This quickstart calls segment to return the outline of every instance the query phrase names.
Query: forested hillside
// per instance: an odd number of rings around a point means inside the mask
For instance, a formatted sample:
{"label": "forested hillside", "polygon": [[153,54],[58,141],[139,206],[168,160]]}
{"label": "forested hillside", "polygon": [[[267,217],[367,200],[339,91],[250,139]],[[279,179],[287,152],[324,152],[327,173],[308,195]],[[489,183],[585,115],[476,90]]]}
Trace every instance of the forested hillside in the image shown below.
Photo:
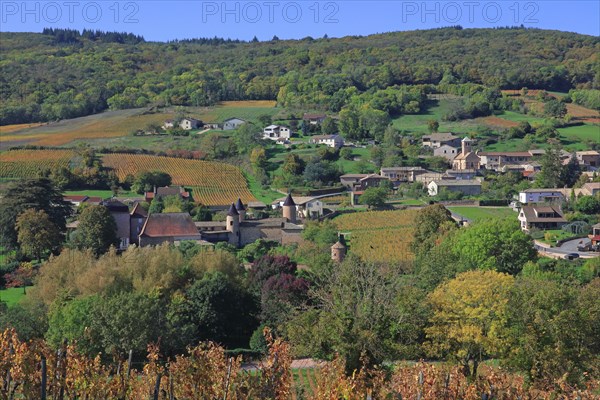
{"label": "forested hillside", "polygon": [[600,87],[600,38],[571,33],[518,28],[510,29],[464,29],[454,27],[425,31],[403,32],[335,39],[305,39],[294,41],[243,42],[214,39],[193,40],[165,43],[150,43],[135,35],[53,30],[45,30],[44,34],[28,33],[3,33],[0,45],[0,125],[78,117],[110,109],[170,105],[204,106],[225,100],[266,99],[277,100],[281,106],[323,109],[338,112],[353,94],[401,85],[471,82],[502,89],[519,89],[523,87],[562,91]]}

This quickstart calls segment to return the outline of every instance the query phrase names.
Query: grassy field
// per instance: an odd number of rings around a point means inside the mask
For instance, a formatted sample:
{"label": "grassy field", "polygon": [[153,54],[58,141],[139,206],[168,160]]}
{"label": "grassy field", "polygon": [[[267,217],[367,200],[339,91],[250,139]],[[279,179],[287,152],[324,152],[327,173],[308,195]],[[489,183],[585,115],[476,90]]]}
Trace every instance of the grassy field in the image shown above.
{"label": "grassy field", "polygon": [[538,241],[551,245],[555,245],[556,241],[565,239],[577,236],[577,235],[567,231],[560,229],[554,230],[545,230],[542,238]]}
{"label": "grassy field", "polygon": [[570,141],[590,140],[600,142],[600,125],[594,124],[583,124],[585,125],[574,126],[563,128],[559,128],[558,131],[563,139]]}
{"label": "grassy field", "polygon": [[0,301],[5,302],[10,306],[18,303],[25,295],[23,292],[23,288],[10,288],[6,289],[0,290]]}
{"label": "grassy field", "polygon": [[394,127],[402,131],[406,131],[412,133],[428,134],[429,132],[426,122],[433,119],[439,121],[439,132],[444,132],[467,133],[473,131],[477,127],[477,123],[473,120],[457,121],[442,121],[443,116],[450,112],[460,99],[444,98],[438,101],[433,100],[429,101],[429,105],[424,113],[413,115],[403,115],[397,118],[392,121]]}
{"label": "grassy field", "polygon": [[465,218],[470,220],[475,221],[483,220],[493,218],[517,218],[517,213],[508,207],[481,207],[459,206],[454,207],[447,207],[450,211]]}
{"label": "grassy field", "polygon": [[98,138],[91,140],[86,138],[74,140],[66,145],[70,147],[75,146],[81,143],[89,144],[93,148],[109,147],[123,147],[127,148],[151,150],[159,151],[168,149],[179,150],[198,150],[201,141],[204,136],[203,134],[192,134],[188,136],[155,135],[139,136],[133,136],[129,135],[125,136],[109,138]]}
{"label": "grassy field", "polygon": [[418,199],[391,199],[391,200],[386,203],[397,205],[418,206],[426,205],[427,204],[423,201]]}
{"label": "grassy field", "polygon": [[248,173],[244,172],[244,175],[248,183],[249,189],[254,196],[257,200],[269,205],[277,199],[282,197],[283,195],[282,193],[269,189],[263,189],[259,182],[257,182],[253,175]]}
{"label": "grassy field", "polygon": [[[113,197],[113,192],[110,190],[81,190],[77,191],[66,191],[63,193],[65,196],[72,195],[82,195],[90,197],[100,197],[104,199]],[[117,197],[143,197],[135,192],[127,191],[119,191]]]}

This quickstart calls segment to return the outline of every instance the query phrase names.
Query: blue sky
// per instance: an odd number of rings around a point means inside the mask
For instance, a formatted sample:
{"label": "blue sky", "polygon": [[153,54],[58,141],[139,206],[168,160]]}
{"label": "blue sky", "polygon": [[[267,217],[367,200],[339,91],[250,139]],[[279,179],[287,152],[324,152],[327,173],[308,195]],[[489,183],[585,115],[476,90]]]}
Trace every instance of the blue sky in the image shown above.
{"label": "blue sky", "polygon": [[600,36],[600,1],[554,1],[550,0],[536,1],[477,1],[473,0],[457,1],[324,1],[304,0],[224,1],[165,1],[145,0],[133,1],[97,0],[15,1],[0,0],[0,31],[21,31],[39,32],[46,27],[132,32],[154,41],[215,36],[251,40],[255,35],[261,40],[269,40],[275,35],[282,39],[329,36],[364,35],[383,32],[433,28],[459,24],[465,28],[473,28],[522,25],[530,27],[568,31]]}

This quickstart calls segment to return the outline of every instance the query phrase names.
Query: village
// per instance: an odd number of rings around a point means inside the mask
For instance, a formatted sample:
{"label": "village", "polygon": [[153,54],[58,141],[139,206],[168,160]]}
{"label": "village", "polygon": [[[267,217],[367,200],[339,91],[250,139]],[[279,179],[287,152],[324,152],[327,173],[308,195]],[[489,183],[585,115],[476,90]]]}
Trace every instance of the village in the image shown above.
{"label": "village", "polygon": [[[150,205],[153,200],[174,196],[183,201],[190,201],[190,194],[183,186],[155,187],[142,198],[106,199],[78,195],[64,196],[75,207],[82,205],[103,205],[109,209],[117,224],[118,249],[124,251],[131,245],[145,246],[190,241],[209,246],[223,241],[239,248],[259,240],[269,240],[283,245],[301,242],[304,221],[329,219],[345,212],[359,211],[365,207],[360,198],[369,190],[384,189],[383,200],[377,202],[380,208],[394,208],[394,204],[386,204],[384,199],[393,198],[407,186],[418,184],[422,204],[468,205],[478,207],[487,201],[480,201],[485,181],[492,176],[510,173],[519,175],[524,181],[533,183],[541,170],[544,150],[516,151],[480,151],[475,140],[450,133],[432,133],[421,137],[419,146],[431,156],[445,159],[450,167],[444,171],[436,171],[417,166],[381,167],[378,173],[352,173],[339,175],[339,182],[326,195],[292,195],[293,188],[283,197],[267,204],[256,200],[245,204],[239,198],[233,204],[212,205],[212,211],[227,215],[221,221],[194,221],[188,213],[171,213],[149,214],[140,204]],[[600,151],[594,150],[569,152],[562,150],[558,154],[561,165],[576,164],[580,173],[577,187],[549,188],[530,188],[519,191],[509,201],[492,204],[511,208],[523,231],[536,234],[536,238],[543,237],[545,231],[566,231],[561,241],[543,243],[535,241],[542,254],[571,259],[581,256],[589,257],[600,251],[600,221],[568,221],[563,207],[574,209],[574,203],[583,197],[598,198],[600,191],[599,173]],[[207,130],[234,130],[248,122],[235,116],[220,123],[206,123],[191,117],[177,121],[167,120],[162,127],[166,132],[176,124],[183,130],[198,130],[200,135]],[[303,143],[297,139],[298,133],[288,126],[272,124],[264,127],[260,134],[263,139],[288,149],[294,144]],[[355,144],[346,141],[338,134],[308,136],[308,143],[329,148],[339,152],[342,148],[355,148]],[[328,117],[324,114],[304,114],[303,121],[310,126],[320,126]],[[338,204],[328,204],[328,198],[339,198],[340,194],[348,197],[346,210]],[[473,222],[454,212],[453,216],[461,225]],[[71,230],[77,230],[78,221],[73,221],[67,226]],[[277,215],[261,218],[265,210]],[[417,204],[408,206],[412,208],[422,207]]]}
{"label": "village", "polygon": [[[600,394],[600,89],[596,3],[546,5],[539,15],[527,4],[513,4],[498,22],[428,24],[432,7],[451,12],[454,4],[400,5],[405,17],[423,16],[399,25],[394,2],[284,4],[284,22],[249,23],[256,4],[203,4],[201,8],[175,3],[150,2],[137,14],[137,4],[113,4],[102,18],[130,21],[131,33],[103,31],[103,22],[79,29],[59,24],[24,33],[34,11],[52,11],[52,4],[34,8],[7,4],[7,22],[22,14],[20,29],[2,32],[0,126],[0,399],[101,399],[275,399],[280,400],[495,399],[596,400]],[[204,21],[221,13],[221,24]],[[539,16],[539,24],[516,20]],[[295,7],[299,21],[289,22]]]}

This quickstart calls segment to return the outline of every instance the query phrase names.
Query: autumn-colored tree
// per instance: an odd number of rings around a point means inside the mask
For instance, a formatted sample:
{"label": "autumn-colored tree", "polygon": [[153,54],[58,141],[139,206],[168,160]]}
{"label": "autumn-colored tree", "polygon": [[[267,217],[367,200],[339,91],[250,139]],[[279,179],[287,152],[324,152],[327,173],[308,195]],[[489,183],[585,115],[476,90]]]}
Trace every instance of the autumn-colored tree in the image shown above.
{"label": "autumn-colored tree", "polygon": [[250,161],[252,165],[255,169],[262,169],[266,166],[267,160],[265,149],[261,147],[257,147],[252,150],[252,151],[250,155]]}
{"label": "autumn-colored tree", "polygon": [[448,223],[453,223],[450,211],[443,206],[438,204],[422,208],[417,215],[414,225],[415,226],[414,239],[411,245],[412,250],[417,255],[429,249],[435,244],[435,240],[439,235],[441,226]]}
{"label": "autumn-colored tree", "polygon": [[425,329],[427,337],[426,348],[430,355],[456,360],[462,365],[464,375],[472,378],[476,376],[479,363],[487,357],[502,355],[508,343],[506,327],[508,298],[514,280],[511,276],[493,271],[470,271],[460,274],[452,280],[440,286],[430,294],[428,299],[433,311],[429,327]]}
{"label": "autumn-colored tree", "polygon": [[438,132],[439,126],[439,122],[436,120],[428,120],[427,122],[427,126],[430,133],[433,133]]}
{"label": "autumn-colored tree", "polygon": [[54,250],[59,246],[63,239],[63,236],[54,223],[50,219],[44,210],[27,209],[17,217],[16,227],[17,231],[17,239],[22,251],[30,256],[40,260],[43,254],[46,252]]}

